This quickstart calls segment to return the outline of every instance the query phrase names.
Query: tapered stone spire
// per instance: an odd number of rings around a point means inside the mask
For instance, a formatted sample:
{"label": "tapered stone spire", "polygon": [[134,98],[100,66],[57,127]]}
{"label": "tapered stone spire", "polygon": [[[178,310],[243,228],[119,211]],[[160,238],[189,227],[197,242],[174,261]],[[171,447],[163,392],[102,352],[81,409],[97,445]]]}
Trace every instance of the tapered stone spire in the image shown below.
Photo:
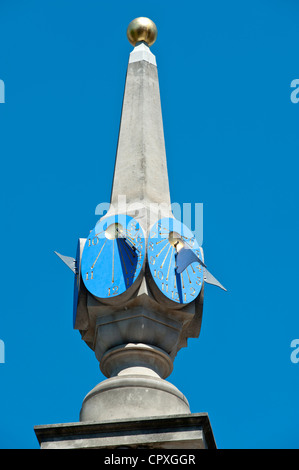
{"label": "tapered stone spire", "polygon": [[[131,43],[136,44],[130,55],[127,72],[116,158],[111,198],[111,203],[117,213],[127,210],[129,204],[140,203],[147,208],[153,203],[170,205],[169,185],[167,167],[160,97],[158,74],[155,56],[151,53],[147,40],[151,45],[155,39],[156,33],[154,23],[146,23],[142,29],[139,24],[133,21],[128,28],[128,37]],[[126,207],[122,206],[121,197],[126,195]]]}

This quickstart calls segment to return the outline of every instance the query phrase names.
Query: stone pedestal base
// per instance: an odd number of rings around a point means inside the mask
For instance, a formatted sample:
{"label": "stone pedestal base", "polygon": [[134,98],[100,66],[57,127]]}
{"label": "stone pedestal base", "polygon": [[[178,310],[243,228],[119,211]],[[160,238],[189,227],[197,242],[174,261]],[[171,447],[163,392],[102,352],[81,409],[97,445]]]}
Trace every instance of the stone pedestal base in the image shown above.
{"label": "stone pedestal base", "polygon": [[215,449],[216,445],[207,413],[194,414],[145,418],[96,422],[84,422],[35,426],[34,429],[39,442],[42,449],[114,449],[122,448],[143,449]]}
{"label": "stone pedestal base", "polygon": [[80,414],[80,421],[96,422],[109,421],[134,418],[133,419],[165,415],[190,414],[189,404],[184,395],[172,384],[158,377],[154,377],[138,375],[129,375],[109,378],[99,384],[92,390],[88,394],[84,399]]}

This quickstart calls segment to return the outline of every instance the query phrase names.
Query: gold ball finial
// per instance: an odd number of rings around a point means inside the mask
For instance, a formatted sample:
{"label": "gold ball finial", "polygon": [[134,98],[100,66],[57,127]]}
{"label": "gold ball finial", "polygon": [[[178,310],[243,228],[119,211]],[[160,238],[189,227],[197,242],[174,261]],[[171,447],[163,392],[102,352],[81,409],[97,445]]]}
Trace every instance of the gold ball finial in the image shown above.
{"label": "gold ball finial", "polygon": [[131,21],[127,29],[127,36],[130,43],[134,46],[139,42],[144,41],[150,46],[156,41],[157,35],[157,28],[154,22],[149,19],[145,17],[139,17]]}

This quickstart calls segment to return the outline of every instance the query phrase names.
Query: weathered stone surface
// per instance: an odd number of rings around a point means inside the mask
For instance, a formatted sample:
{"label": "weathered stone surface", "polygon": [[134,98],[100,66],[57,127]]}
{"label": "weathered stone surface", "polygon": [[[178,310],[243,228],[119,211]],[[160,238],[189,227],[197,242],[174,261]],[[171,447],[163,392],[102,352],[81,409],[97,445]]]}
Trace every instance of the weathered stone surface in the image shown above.
{"label": "weathered stone surface", "polygon": [[140,343],[127,343],[108,350],[101,360],[100,367],[102,372],[106,377],[125,376],[137,374],[143,375],[147,375],[152,377],[165,378],[169,376],[173,369],[173,363],[171,357],[161,349],[151,345]]}
{"label": "weathered stone surface", "polygon": [[190,414],[189,404],[184,395],[172,384],[158,377],[154,377],[147,375],[135,374],[137,375],[119,376],[110,378],[100,383],[92,390],[88,394],[83,401],[82,408],[80,414],[80,421],[100,421],[120,419],[159,416],[165,415],[165,409],[168,415],[185,414]]}

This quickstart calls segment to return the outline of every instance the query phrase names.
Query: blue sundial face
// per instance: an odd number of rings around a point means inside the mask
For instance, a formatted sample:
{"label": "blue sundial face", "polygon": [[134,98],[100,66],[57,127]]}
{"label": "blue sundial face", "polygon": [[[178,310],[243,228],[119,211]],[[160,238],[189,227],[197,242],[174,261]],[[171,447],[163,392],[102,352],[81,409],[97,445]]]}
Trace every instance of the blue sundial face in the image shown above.
{"label": "blue sundial face", "polygon": [[176,257],[178,252],[184,247],[192,250],[198,258],[202,261],[202,252],[192,232],[182,223],[176,219],[168,218],[163,218],[153,225],[150,231],[147,248],[148,252],[148,262],[152,277],[160,292],[168,299],[177,304],[187,304],[193,301],[199,294],[201,290],[203,282],[203,269],[199,262],[193,262],[186,267],[179,275],[176,271]]}
{"label": "blue sundial face", "polygon": [[138,278],[144,262],[145,246],[143,230],[138,222],[133,218],[123,214],[108,217],[108,218],[98,222],[94,229],[87,238],[82,256],[81,267],[82,279],[88,291],[97,298],[108,301],[128,291]]}

